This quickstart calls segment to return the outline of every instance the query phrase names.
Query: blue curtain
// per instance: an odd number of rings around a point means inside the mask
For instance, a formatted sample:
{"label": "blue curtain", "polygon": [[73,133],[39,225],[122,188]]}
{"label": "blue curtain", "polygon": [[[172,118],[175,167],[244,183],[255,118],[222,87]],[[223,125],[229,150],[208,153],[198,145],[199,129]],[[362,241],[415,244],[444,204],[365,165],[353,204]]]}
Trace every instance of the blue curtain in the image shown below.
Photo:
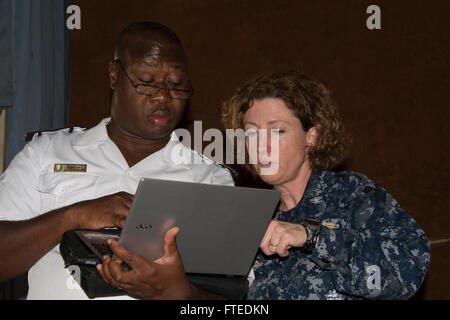
{"label": "blue curtain", "polygon": [[11,10],[10,2],[1,0],[0,3],[0,106],[11,106],[12,104],[14,92],[13,87],[12,64],[12,43],[10,18]]}
{"label": "blue curtain", "polygon": [[70,1],[62,0],[0,0],[0,45],[1,61],[6,56],[5,63],[0,63],[0,74],[3,79],[0,86],[0,107],[7,109],[6,125],[6,137],[5,168],[12,159],[24,146],[23,136],[26,132],[67,127],[69,110],[70,32],[66,27],[66,8],[70,5]]}
{"label": "blue curtain", "polygon": [[[26,132],[65,127],[68,123],[69,107],[69,90],[70,32],[66,27],[66,9],[70,4],[70,0],[0,0],[0,109],[6,109],[6,144],[5,167],[8,166],[13,157],[22,149],[25,143],[23,138]],[[28,288],[26,274],[13,280],[0,284],[0,299],[22,299],[26,296]]]}

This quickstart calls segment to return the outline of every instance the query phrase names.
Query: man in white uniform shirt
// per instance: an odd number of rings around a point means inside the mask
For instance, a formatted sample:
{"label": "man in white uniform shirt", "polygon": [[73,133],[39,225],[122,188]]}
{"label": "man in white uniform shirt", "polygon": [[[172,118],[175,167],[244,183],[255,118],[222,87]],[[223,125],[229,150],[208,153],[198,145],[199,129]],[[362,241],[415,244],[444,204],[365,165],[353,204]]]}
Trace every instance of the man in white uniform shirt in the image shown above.
{"label": "man in white uniform shirt", "polygon": [[[15,158],[0,179],[0,254],[2,261],[0,268],[0,281],[5,281],[28,271],[29,288],[28,299],[88,299],[83,290],[74,284],[59,252],[59,243],[64,232],[73,229],[99,229],[104,227],[123,226],[140,178],[144,177],[217,184],[234,185],[230,172],[211,161],[180,161],[179,152],[188,158],[202,157],[194,151],[183,146],[173,132],[180,120],[187,102],[192,93],[186,56],[180,41],[172,31],[161,25],[153,23],[139,23],[127,27],[120,35],[117,43],[114,61],[110,62],[109,69],[110,84],[113,91],[111,105],[111,118],[104,119],[96,127],[86,130],[76,129],[72,132],[65,130],[35,136]],[[205,297],[208,293],[196,288],[191,288],[193,297]],[[172,232],[167,239],[174,246],[176,232]],[[170,258],[160,265],[166,263],[170,266]],[[129,296],[114,297],[122,300]]]}

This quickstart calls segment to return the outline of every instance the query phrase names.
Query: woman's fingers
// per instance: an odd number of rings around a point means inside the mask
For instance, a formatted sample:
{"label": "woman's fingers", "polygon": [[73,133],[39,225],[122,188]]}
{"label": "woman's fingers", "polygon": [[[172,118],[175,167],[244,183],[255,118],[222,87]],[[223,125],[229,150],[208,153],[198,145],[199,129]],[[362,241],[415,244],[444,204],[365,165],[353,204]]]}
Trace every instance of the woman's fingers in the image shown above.
{"label": "woman's fingers", "polygon": [[290,242],[290,240],[288,236],[285,236],[280,240],[276,249],[276,253],[280,256],[283,257],[287,257],[289,254],[289,250],[291,247],[289,240]]}
{"label": "woman's fingers", "polygon": [[267,255],[271,255],[275,253],[275,249],[276,243],[272,243],[272,239],[274,232],[277,227],[278,221],[274,220],[272,220],[269,224],[260,246],[261,250]]}
{"label": "woman's fingers", "polygon": [[293,247],[298,247],[302,246],[306,238],[305,230],[302,225],[273,220],[272,220],[265,234],[261,243],[260,247],[264,254],[269,255],[277,254],[282,257],[287,257],[289,254],[289,250]]}

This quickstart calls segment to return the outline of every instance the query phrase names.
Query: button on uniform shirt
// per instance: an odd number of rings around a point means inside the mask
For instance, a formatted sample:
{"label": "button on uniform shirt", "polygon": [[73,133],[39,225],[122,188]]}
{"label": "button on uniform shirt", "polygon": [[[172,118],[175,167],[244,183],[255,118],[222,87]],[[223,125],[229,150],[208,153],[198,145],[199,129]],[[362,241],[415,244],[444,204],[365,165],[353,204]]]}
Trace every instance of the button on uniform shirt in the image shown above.
{"label": "button on uniform shirt", "polygon": [[[0,220],[16,221],[30,219],[50,211],[82,201],[93,199],[123,191],[134,194],[140,179],[144,177],[157,179],[227,185],[233,185],[234,183],[229,171],[180,143],[178,138],[173,132],[169,142],[164,148],[149,156],[130,168],[116,145],[108,136],[106,126],[110,119],[108,118],[101,121],[97,126],[85,131],[76,128],[71,134],[67,129],[35,136],[14,159],[0,179]],[[64,268],[64,262],[60,254],[58,245],[45,255],[28,272],[29,290],[27,299],[89,299],[84,292],[73,279],[68,270]],[[114,299],[125,299],[131,297],[125,296],[114,297]]]}

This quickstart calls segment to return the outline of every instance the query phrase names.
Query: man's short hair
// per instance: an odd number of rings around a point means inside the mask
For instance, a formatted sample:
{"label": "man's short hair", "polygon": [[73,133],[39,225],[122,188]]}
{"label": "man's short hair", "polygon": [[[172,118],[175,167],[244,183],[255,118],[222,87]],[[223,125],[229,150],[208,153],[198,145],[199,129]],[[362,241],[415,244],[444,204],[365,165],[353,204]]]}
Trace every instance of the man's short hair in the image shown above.
{"label": "man's short hair", "polygon": [[119,59],[124,50],[126,50],[128,46],[127,40],[131,37],[147,32],[152,32],[156,34],[171,43],[178,45],[184,54],[184,49],[181,41],[174,31],[164,25],[154,22],[146,21],[144,22],[137,22],[129,25],[122,30],[119,35],[116,42],[114,55],[114,59]]}

